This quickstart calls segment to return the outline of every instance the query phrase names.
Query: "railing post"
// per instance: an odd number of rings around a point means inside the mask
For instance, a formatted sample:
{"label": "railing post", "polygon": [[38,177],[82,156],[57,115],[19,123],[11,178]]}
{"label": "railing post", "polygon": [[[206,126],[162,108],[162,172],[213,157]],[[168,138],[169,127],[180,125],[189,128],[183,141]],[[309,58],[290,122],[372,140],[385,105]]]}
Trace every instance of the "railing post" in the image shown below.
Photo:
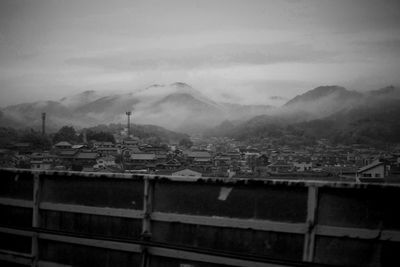
{"label": "railing post", "polygon": [[314,186],[309,186],[308,189],[307,213],[307,231],[305,235],[303,253],[303,261],[313,262],[314,258],[315,246],[315,236],[317,220],[318,202],[318,187]]}
{"label": "railing post", "polygon": [[32,245],[31,247],[33,260],[32,258],[32,267],[36,267],[38,262],[39,254],[38,234],[35,230],[37,228],[40,226],[40,215],[39,211],[40,199],[40,193],[41,189],[40,182],[40,178],[39,174],[35,173],[33,176],[33,204],[32,227],[34,230],[34,233],[32,237]]}
{"label": "railing post", "polygon": [[[145,241],[149,241],[151,238],[152,233],[151,232],[151,214],[153,210],[153,201],[154,185],[154,181],[150,179],[152,178],[146,177],[144,177],[144,191],[143,206],[143,210],[144,214],[142,224],[142,239]],[[149,266],[149,257],[148,252],[146,247],[144,246],[142,249],[142,267],[145,267]]]}

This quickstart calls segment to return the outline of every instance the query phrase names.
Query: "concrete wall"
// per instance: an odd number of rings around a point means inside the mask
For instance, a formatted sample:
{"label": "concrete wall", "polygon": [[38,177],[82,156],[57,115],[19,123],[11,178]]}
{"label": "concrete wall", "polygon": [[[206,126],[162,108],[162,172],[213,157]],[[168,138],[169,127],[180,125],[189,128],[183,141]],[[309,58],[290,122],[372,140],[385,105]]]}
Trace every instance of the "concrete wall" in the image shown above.
{"label": "concrete wall", "polygon": [[0,263],[40,266],[53,266],[57,263],[69,266],[177,266],[181,267],[202,266],[294,266],[326,264],[330,266],[396,266],[400,264],[400,216],[396,216],[399,210],[400,187],[395,185],[359,184],[347,183],[236,179],[229,181],[222,179],[140,176],[128,174],[94,174],[67,172],[33,172],[18,170],[0,170]]}

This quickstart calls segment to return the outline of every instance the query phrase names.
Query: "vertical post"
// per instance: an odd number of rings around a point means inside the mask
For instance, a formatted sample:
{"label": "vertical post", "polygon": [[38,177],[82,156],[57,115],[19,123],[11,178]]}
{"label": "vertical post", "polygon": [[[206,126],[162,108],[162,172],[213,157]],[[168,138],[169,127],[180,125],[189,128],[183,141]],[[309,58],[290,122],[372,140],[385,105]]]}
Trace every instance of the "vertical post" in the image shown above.
{"label": "vertical post", "polygon": [[[144,215],[142,223],[142,239],[145,241],[149,241],[151,238],[151,215],[153,208],[154,181],[150,179],[152,178],[146,177],[144,177],[144,190],[143,207]],[[142,247],[142,262],[141,267],[145,267],[149,266],[149,257],[146,246]]]}
{"label": "vertical post", "polygon": [[34,174],[33,177],[33,207],[32,226],[33,230],[34,228],[34,233],[32,239],[32,244],[31,248],[33,257],[32,266],[35,267],[37,266],[39,256],[38,235],[36,228],[40,227],[40,215],[39,211],[40,197],[40,178],[39,174]]}
{"label": "vertical post", "polygon": [[45,125],[46,117],[46,113],[42,113],[42,134],[44,137],[45,133]]}
{"label": "vertical post", "polygon": [[315,227],[317,223],[318,197],[318,187],[314,186],[310,186],[308,189],[307,213],[307,232],[305,235],[303,255],[303,261],[313,262],[314,258],[315,246],[315,234],[316,230]]}

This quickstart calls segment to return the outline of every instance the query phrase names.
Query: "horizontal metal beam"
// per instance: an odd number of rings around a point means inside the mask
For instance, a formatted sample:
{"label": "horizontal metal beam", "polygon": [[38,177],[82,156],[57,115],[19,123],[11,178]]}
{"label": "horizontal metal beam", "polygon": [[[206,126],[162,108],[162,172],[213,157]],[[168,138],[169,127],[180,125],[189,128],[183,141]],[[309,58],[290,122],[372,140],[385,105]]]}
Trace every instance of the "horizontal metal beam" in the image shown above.
{"label": "horizontal metal beam", "polygon": [[156,247],[148,247],[148,251],[150,255],[187,260],[195,261],[212,263],[217,264],[221,264],[229,266],[255,267],[281,267],[292,266],[290,265],[286,265],[271,263],[265,263],[253,261],[220,256],[204,254],[195,252],[191,252],[173,249]]}
{"label": "horizontal metal beam", "polygon": [[[121,241],[115,241],[91,238],[78,237],[74,236],[66,236],[61,234],[47,233],[38,232],[38,238],[44,240],[50,240],[58,242],[95,247],[120,251],[124,251],[136,253],[141,253],[145,247],[151,255],[167,257],[205,262],[227,264],[233,266],[241,266],[272,267],[292,266],[285,264],[266,263],[245,259],[236,259],[228,256],[212,255],[206,253],[208,252],[195,252],[182,250],[179,248],[164,248],[158,244],[153,244],[149,243],[145,244],[134,244]],[[38,266],[41,267],[65,267],[69,265],[60,264],[52,262],[39,261]],[[17,230],[14,229],[0,228],[0,231],[7,230],[6,232],[15,234]]]}
{"label": "horizontal metal beam", "polygon": [[288,223],[268,221],[264,220],[242,219],[231,218],[221,217],[212,217],[192,215],[176,214],[170,213],[156,212],[151,213],[151,219],[156,221],[173,222],[177,222],[189,224],[204,225],[208,226],[223,227],[228,227],[246,229],[251,229],[265,231],[292,233],[302,234],[306,233],[307,229],[307,225],[304,223]]}
{"label": "horizontal metal beam", "polygon": [[33,206],[33,201],[31,200],[26,200],[10,198],[0,198],[0,205],[5,205],[19,207],[28,208],[32,208]]}
{"label": "horizontal metal beam", "polygon": [[4,250],[0,250],[0,261],[5,261],[19,264],[23,265],[27,265],[30,266],[32,262],[32,255],[30,254],[16,252],[12,251]]}
{"label": "horizontal metal beam", "polygon": [[72,265],[69,265],[52,262],[46,261],[41,261],[39,260],[37,264],[38,267],[72,267]]}
{"label": "horizontal metal beam", "polygon": [[121,217],[138,219],[142,219],[144,215],[142,210],[122,209],[116,208],[102,207],[86,206],[82,205],[64,204],[46,202],[42,202],[39,207],[43,210],[66,212],[79,213],[97,215],[106,216]]}
{"label": "horizontal metal beam", "polygon": [[34,234],[34,232],[32,231],[23,230],[11,228],[5,227],[0,227],[0,232],[3,233],[18,235],[23,236],[27,236],[32,237]]}
{"label": "horizontal metal beam", "polygon": [[318,225],[316,228],[316,234],[318,235],[336,237],[342,237],[364,239],[377,239],[385,241],[391,241],[400,242],[400,231],[394,231],[374,229],[350,228],[331,226],[322,225]]}
{"label": "horizontal metal beam", "polygon": [[130,252],[141,253],[142,249],[140,245],[136,244],[126,243],[114,241],[102,240],[90,238],[75,237],[44,233],[39,233],[38,235],[39,239],[49,240],[67,243],[77,244],[80,245],[96,247],[109,249],[113,250],[124,251]]}
{"label": "horizontal metal beam", "polygon": [[379,239],[387,241],[400,242],[400,231],[397,231],[383,230],[381,234],[381,238]]}
{"label": "horizontal metal beam", "polygon": [[162,175],[146,174],[111,173],[88,172],[66,171],[42,170],[34,170],[10,168],[0,168],[0,171],[6,171],[14,173],[24,173],[44,175],[55,176],[77,176],[91,178],[111,178],[144,180],[144,178],[155,179],[163,179],[172,181],[191,182],[205,181],[212,183],[219,183],[234,184],[240,182],[241,184],[248,183],[271,186],[280,185],[289,186],[306,186],[304,187],[312,186],[319,187],[342,188],[355,188],[359,189],[374,188],[400,188],[400,184],[394,183],[360,183],[345,181],[322,181],[317,178],[313,180],[300,180],[290,177],[277,179],[273,177],[267,178],[239,178],[229,179],[222,177],[203,177],[197,178]]}

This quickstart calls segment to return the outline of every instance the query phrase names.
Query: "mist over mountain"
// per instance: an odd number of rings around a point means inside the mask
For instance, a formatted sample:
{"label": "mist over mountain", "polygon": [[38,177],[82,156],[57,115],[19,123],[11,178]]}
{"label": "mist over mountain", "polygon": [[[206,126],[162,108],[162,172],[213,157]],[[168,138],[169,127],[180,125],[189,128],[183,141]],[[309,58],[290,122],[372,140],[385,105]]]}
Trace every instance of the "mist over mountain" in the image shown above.
{"label": "mist over mountain", "polygon": [[296,113],[300,112],[308,114],[307,119],[313,119],[322,118],[344,109],[354,106],[363,96],[363,94],[354,91],[350,91],[343,87],[337,86],[320,86],[305,93],[297,96],[290,100],[281,108],[284,113]]}
{"label": "mist over mountain", "polygon": [[226,136],[243,140],[255,138],[272,138],[285,136],[306,142],[322,138],[327,138],[334,142],[341,143],[364,143],[375,144],[400,142],[400,88],[392,86],[367,92],[363,94],[357,92],[349,91],[343,87],[333,86],[322,86],[314,89],[294,98],[281,107],[275,109],[273,115],[262,115],[238,124],[232,124],[228,121],[207,131],[206,134],[210,136]]}
{"label": "mist over mountain", "polygon": [[171,130],[189,133],[199,132],[209,127],[216,126],[224,120],[245,120],[257,115],[264,114],[272,107],[265,105],[245,105],[215,102],[186,83],[178,82],[168,85],[154,85],[127,93],[106,95],[92,90],[83,92],[79,94],[65,97],[57,101],[42,101],[11,106],[1,109],[0,123],[5,126],[20,127],[40,127],[42,111],[47,113],[47,124],[50,129],[55,129],[67,124],[71,124],[80,127],[93,126],[99,124],[117,123],[126,121],[125,111],[132,111],[132,121],[141,124],[152,124],[161,126]]}
{"label": "mist over mountain", "polygon": [[290,135],[302,133],[305,138],[341,138],[355,141],[377,139],[397,140],[400,117],[400,88],[391,86],[363,93],[348,90],[339,86],[320,86],[295,97],[279,108],[267,105],[243,105],[232,103],[219,103],[214,101],[186,83],[178,82],[169,85],[160,85],[156,84],[127,93],[106,95],[93,91],[85,91],[79,94],[65,97],[58,101],[42,101],[9,106],[0,110],[0,125],[19,128],[28,127],[39,128],[41,124],[41,112],[47,112],[47,126],[50,131],[69,124],[82,128],[103,124],[126,122],[125,111],[132,111],[132,122],[138,124],[148,124],[157,125],[174,131],[192,134],[197,133],[204,133],[210,136],[228,136],[240,139],[269,137],[283,135]]}

